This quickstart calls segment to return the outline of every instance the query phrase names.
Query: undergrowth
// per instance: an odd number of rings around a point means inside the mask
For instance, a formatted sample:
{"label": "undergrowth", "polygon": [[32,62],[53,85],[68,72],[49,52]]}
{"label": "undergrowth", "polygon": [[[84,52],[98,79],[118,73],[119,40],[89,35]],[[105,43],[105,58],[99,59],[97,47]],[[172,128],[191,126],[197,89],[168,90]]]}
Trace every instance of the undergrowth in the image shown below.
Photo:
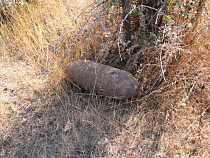
{"label": "undergrowth", "polygon": [[[207,157],[209,153],[208,143],[209,139],[209,68],[209,1],[156,1],[132,1],[130,16],[132,29],[131,46],[125,41],[121,18],[122,6],[118,1],[75,1],[71,0],[21,1],[12,1],[2,0],[0,9],[1,15],[0,22],[0,55],[2,63],[1,90],[1,104],[0,134],[5,137],[0,141],[0,157],[7,157]],[[136,99],[121,101],[91,94],[78,87],[73,86],[62,71],[67,63],[78,59],[87,59],[126,70],[133,74],[141,84],[142,96]],[[7,130],[31,105],[30,109],[17,124],[4,135]],[[7,99],[8,95],[18,96]],[[10,66],[13,71],[6,72]],[[23,88],[27,84],[31,89]],[[50,80],[50,84],[42,91]],[[33,98],[40,97],[34,102]]]}

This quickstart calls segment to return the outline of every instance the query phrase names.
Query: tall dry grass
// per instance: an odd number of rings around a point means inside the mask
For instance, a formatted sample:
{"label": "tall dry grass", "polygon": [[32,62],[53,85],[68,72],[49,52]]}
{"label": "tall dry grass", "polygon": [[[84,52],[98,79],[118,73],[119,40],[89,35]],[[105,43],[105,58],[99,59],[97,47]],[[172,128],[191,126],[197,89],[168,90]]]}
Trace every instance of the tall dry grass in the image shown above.
{"label": "tall dry grass", "polygon": [[57,67],[65,53],[68,53],[70,59],[73,56],[78,56],[77,50],[82,49],[83,45],[81,43],[77,45],[75,43],[73,48],[69,51],[68,48],[71,42],[76,35],[78,31],[84,24],[86,20],[90,16],[91,12],[91,7],[84,11],[88,12],[79,17],[82,18],[77,18],[84,8],[94,1],[70,1],[38,1],[34,4],[35,3],[28,3],[25,1],[18,1],[23,3],[21,3],[10,1],[10,5],[6,3],[9,1],[5,1],[6,5],[2,8],[2,12],[6,15],[8,19],[4,20],[6,24],[2,24],[0,29],[1,33],[1,46],[3,51],[5,52],[1,55],[5,58],[9,56],[18,60],[23,60],[28,64],[47,71],[53,71]]}
{"label": "tall dry grass", "polygon": [[[209,112],[209,51],[208,24],[209,17],[207,12],[209,8],[207,3],[202,10],[203,14],[198,15],[199,21],[194,27],[189,27],[189,20],[184,21],[178,16],[176,25],[165,19],[165,23],[156,30],[152,32],[144,17],[152,12],[146,13],[144,7],[139,9],[140,15],[132,26],[139,26],[132,36],[133,44],[128,50],[119,31],[120,25],[119,6],[111,4],[111,0],[104,4],[99,1],[45,0],[47,1],[36,1],[11,3],[0,8],[6,17],[0,27],[0,44],[3,75],[1,77],[5,82],[1,92],[2,96],[15,95],[8,99],[2,98],[0,126],[2,135],[27,108],[54,74],[58,67],[62,64],[52,82],[35,103],[30,110],[16,126],[14,126],[0,143],[0,156],[5,157],[206,157],[208,153],[209,122],[208,118]],[[74,86],[65,77],[63,73],[64,66],[70,61],[85,58],[120,68],[131,72],[142,83],[143,96],[135,100],[119,101],[96,95],[90,95],[84,90]],[[156,35],[158,29],[160,36],[154,39],[149,36]],[[19,84],[21,88],[13,88]],[[30,89],[22,88],[29,85]],[[67,52],[68,56],[62,61]],[[178,15],[176,11],[171,15]],[[145,41],[141,41],[144,35]],[[121,48],[121,54],[117,51]],[[9,88],[9,84],[14,87]]]}
{"label": "tall dry grass", "polygon": [[[165,42],[159,46],[156,50],[151,50],[147,47],[144,51],[149,63],[139,70],[139,77],[145,86],[145,92],[149,91],[151,87],[156,85],[157,79],[165,74],[164,82],[162,82],[151,92],[147,95],[139,99],[137,104],[138,108],[131,116],[118,136],[112,141],[110,141],[107,147],[109,157],[197,157],[208,157],[209,153],[209,108],[210,108],[209,95],[210,90],[209,83],[209,51],[209,45],[210,41],[209,36],[209,2],[205,1],[199,8],[196,13],[191,15],[188,19],[184,19],[178,14],[179,8],[170,11],[170,15],[174,15],[175,24],[170,22],[165,24],[163,30]],[[191,17],[196,17],[197,21],[192,24]],[[155,51],[162,52],[159,56],[155,55]],[[162,62],[157,59],[162,54]],[[154,60],[158,60],[158,64],[153,64]],[[178,1],[182,4],[186,1]],[[151,54],[146,54],[147,50]]]}

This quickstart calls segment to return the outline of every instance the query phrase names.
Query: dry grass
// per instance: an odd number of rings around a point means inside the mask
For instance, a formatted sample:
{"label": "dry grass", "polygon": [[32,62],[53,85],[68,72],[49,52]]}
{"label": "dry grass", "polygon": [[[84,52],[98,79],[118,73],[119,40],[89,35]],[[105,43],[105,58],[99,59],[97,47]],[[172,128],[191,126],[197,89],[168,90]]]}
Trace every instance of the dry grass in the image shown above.
{"label": "dry grass", "polygon": [[[45,90],[29,111],[21,120],[0,142],[0,157],[137,157],[208,157],[209,153],[209,95],[210,91],[209,82],[210,67],[209,62],[209,17],[203,8],[204,14],[197,15],[200,19],[192,29],[183,30],[189,21],[179,21],[179,25],[174,26],[166,22],[162,28],[161,37],[165,41],[157,42],[155,46],[144,43],[140,43],[139,30],[147,32],[145,21],[141,21],[140,28],[134,35],[132,48],[126,50],[124,44],[120,42],[121,54],[117,53],[117,46],[120,17],[116,15],[115,9],[110,9],[105,5],[91,1],[53,0],[48,0],[14,5],[9,5],[5,8],[0,8],[9,17],[0,27],[0,68],[0,136],[4,135],[7,130],[28,107],[50,79],[61,63],[66,53],[69,54],[51,83]],[[130,71],[142,84],[142,90],[144,94],[141,98],[134,100],[119,101],[101,96],[89,94],[82,89],[73,86],[65,76],[62,71],[67,62],[82,58],[89,59]],[[114,16],[114,21],[108,21]],[[206,10],[210,10],[207,3]],[[186,40],[193,36],[192,40]],[[107,15],[107,11],[112,14]],[[121,62],[120,54],[123,60]]]}
{"label": "dry grass", "polygon": [[[153,62],[158,56],[150,49],[144,50],[148,64],[141,67],[139,67],[138,76],[143,82],[143,86],[144,92],[150,91],[155,85],[155,89],[149,94],[137,100],[138,110],[136,110],[125,124],[125,126],[118,136],[114,140],[110,141],[107,147],[108,157],[193,157],[208,157],[210,148],[209,144],[210,126],[209,121],[210,95],[210,87],[209,83],[210,79],[209,75],[210,71],[209,66],[209,62],[210,58],[209,53],[209,17],[206,12],[210,10],[207,3],[206,6],[206,10],[202,9],[203,13],[199,15],[197,24],[193,28],[189,29],[183,30],[187,24],[187,20],[177,26],[164,26],[165,31],[166,33],[168,28],[173,29],[173,36],[169,33],[170,39],[159,47],[157,45],[155,49],[161,51],[166,49],[165,54],[163,54],[163,60],[162,65],[164,69],[163,73],[160,64],[154,64]],[[157,85],[158,79],[165,74],[165,81]],[[153,52],[155,57],[151,57],[151,51]],[[181,43],[178,40],[185,39]]]}

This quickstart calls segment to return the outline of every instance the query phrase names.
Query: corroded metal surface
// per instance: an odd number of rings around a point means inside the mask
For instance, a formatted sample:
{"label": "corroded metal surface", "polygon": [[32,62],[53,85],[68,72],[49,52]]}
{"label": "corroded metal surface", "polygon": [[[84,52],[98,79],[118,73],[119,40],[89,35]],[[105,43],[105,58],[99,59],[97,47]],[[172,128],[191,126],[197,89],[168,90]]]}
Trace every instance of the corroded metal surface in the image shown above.
{"label": "corroded metal surface", "polygon": [[97,63],[92,61],[86,60],[78,60],[68,64],[65,70],[66,73],[72,82],[80,87],[92,92],[104,95],[110,97],[118,99],[127,99],[139,97],[141,93],[140,92],[140,87],[138,82],[129,72],[112,67]]}

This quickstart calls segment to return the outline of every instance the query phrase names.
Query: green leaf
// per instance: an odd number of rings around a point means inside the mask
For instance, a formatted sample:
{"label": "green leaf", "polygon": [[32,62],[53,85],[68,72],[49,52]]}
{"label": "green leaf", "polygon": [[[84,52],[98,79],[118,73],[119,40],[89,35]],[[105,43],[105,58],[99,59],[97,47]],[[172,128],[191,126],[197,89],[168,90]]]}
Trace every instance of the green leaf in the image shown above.
{"label": "green leaf", "polygon": [[165,16],[169,19],[171,19],[173,18],[169,15]]}
{"label": "green leaf", "polygon": [[146,42],[146,39],[143,37],[141,37],[140,40],[143,44],[144,43]]}
{"label": "green leaf", "polygon": [[191,19],[191,21],[192,23],[196,21],[197,19],[195,17]]}
{"label": "green leaf", "polygon": [[187,5],[183,6],[187,9],[192,7],[190,5]]}
{"label": "green leaf", "polygon": [[150,13],[149,15],[148,13],[145,17],[145,20],[149,20],[151,17]]}
{"label": "green leaf", "polygon": [[191,1],[187,1],[186,4],[189,4],[190,2]]}
{"label": "green leaf", "polygon": [[137,16],[136,15],[136,13],[131,13],[131,17]]}
{"label": "green leaf", "polygon": [[167,3],[172,4],[172,0],[168,0],[170,1]]}

